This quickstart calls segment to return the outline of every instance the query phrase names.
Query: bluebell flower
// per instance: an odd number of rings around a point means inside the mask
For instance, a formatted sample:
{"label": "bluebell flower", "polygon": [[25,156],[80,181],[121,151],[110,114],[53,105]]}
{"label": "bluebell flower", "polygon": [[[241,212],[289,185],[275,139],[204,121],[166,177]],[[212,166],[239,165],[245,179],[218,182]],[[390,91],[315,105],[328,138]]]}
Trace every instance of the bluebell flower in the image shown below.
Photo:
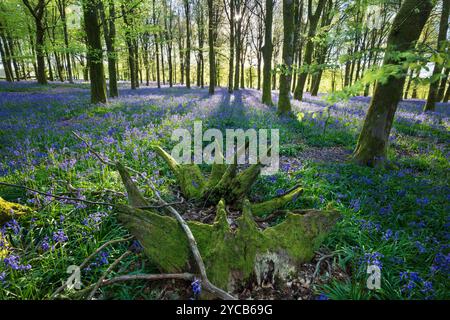
{"label": "bluebell flower", "polygon": [[59,230],[53,233],[53,241],[60,243],[63,243],[67,241],[68,239],[68,238],[65,234],[63,230]]}
{"label": "bluebell flower", "polygon": [[322,293],[318,296],[317,296],[316,300],[329,300],[329,297],[323,293]]}
{"label": "bluebell flower", "polygon": [[3,260],[3,261],[5,265],[13,270],[27,270],[31,269],[31,265],[27,264],[28,265],[24,265],[20,264],[20,261],[19,256],[15,255],[10,255]]}
{"label": "bluebell flower", "polygon": [[424,247],[420,241],[416,241],[415,244],[415,245],[418,250],[420,254],[426,253],[427,251],[425,247]]}
{"label": "bluebell flower", "polygon": [[361,207],[361,203],[360,199],[352,199],[350,203],[350,207],[354,212],[358,212],[359,211]]}
{"label": "bluebell flower", "polygon": [[50,246],[48,241],[49,239],[47,235],[46,238],[45,236],[41,244],[41,247],[43,251],[48,251],[50,248]]}
{"label": "bluebell flower", "polygon": [[6,280],[6,271],[5,273],[4,271],[0,273],[0,282],[4,283]]}
{"label": "bluebell flower", "polygon": [[391,229],[387,229],[389,230],[385,230],[387,231],[383,233],[382,239],[386,241],[387,241],[392,238],[393,234],[393,231]]}
{"label": "bluebell flower", "polygon": [[12,219],[5,224],[5,228],[10,229],[13,233],[14,235],[18,235],[20,233],[21,227],[17,220],[13,219]]}
{"label": "bluebell flower", "polygon": [[140,253],[143,249],[143,248],[139,241],[137,240],[133,240],[133,241],[129,249],[133,252],[138,253]]}
{"label": "bluebell flower", "polygon": [[191,284],[194,295],[196,296],[200,295],[201,291],[201,283],[199,279],[194,279],[194,280]]}

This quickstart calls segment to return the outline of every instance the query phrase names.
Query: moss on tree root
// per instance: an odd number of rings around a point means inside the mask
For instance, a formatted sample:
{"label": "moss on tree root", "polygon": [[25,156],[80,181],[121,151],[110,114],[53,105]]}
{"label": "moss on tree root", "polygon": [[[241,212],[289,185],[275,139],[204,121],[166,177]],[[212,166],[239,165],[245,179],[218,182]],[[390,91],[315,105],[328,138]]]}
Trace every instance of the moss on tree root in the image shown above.
{"label": "moss on tree root", "polygon": [[[237,280],[242,281],[248,280],[254,273],[264,269],[259,263],[266,261],[260,257],[271,257],[284,256],[293,265],[311,260],[325,237],[337,221],[339,214],[335,211],[325,211],[309,210],[301,214],[289,213],[282,223],[264,230],[259,230],[253,219],[250,205],[248,201],[244,203],[242,216],[237,219],[238,230],[232,230],[227,222],[225,204],[223,200],[218,203],[215,223],[210,225],[192,221],[187,222],[196,240],[207,269],[209,279],[220,288],[231,290],[230,286]],[[192,257],[186,236],[177,221],[171,217],[158,214],[150,211],[137,209],[129,206],[119,206],[119,218],[126,227],[143,245],[145,254],[159,267],[162,272],[180,272],[193,269]],[[281,276],[281,271],[285,266],[277,266]],[[263,276],[256,274],[259,279]]]}
{"label": "moss on tree root", "polygon": [[[175,176],[182,192],[185,197],[189,199],[198,199],[205,204],[211,205],[215,205],[223,198],[228,204],[241,209],[243,201],[247,196],[252,186],[256,181],[260,174],[262,165],[259,163],[252,165],[239,173],[237,169],[237,157],[246,151],[247,145],[243,145],[236,153],[235,158],[235,162],[231,164],[213,164],[211,173],[208,178],[204,177],[199,167],[195,164],[179,164],[173,157],[160,147],[155,147],[156,152],[166,163]],[[252,204],[252,211],[254,215],[261,216],[268,215],[274,211],[281,208],[286,204],[294,200],[303,190],[298,186],[288,193],[284,195],[268,201],[261,203]],[[219,157],[223,159],[223,155],[219,154]]]}
{"label": "moss on tree root", "polygon": [[22,215],[27,214],[32,212],[32,209],[26,206],[19,204],[7,201],[0,197],[0,225],[10,220],[15,217],[18,217]]}

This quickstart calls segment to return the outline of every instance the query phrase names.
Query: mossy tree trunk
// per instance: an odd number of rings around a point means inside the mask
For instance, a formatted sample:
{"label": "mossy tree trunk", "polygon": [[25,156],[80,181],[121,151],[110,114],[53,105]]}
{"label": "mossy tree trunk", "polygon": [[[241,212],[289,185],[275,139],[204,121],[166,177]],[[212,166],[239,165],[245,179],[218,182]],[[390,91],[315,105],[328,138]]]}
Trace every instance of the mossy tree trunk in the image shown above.
{"label": "mossy tree trunk", "polygon": [[312,0],[308,0],[308,23],[309,21],[308,37],[302,67],[304,68],[298,74],[297,86],[294,91],[294,98],[297,100],[302,100],[303,96],[303,93],[307,78],[308,74],[307,68],[311,65],[314,49],[313,39],[316,33],[317,26],[322,12],[328,0],[319,0],[315,13],[313,15],[313,4]]}
{"label": "mossy tree trunk", "polygon": [[263,69],[262,97],[262,103],[268,105],[272,105],[271,88],[271,74],[272,54],[273,50],[272,37],[273,11],[273,0],[266,0],[265,5],[266,12],[265,13],[265,25],[264,44],[262,48],[264,64]]}
{"label": "mossy tree trunk", "polygon": [[283,69],[280,75],[280,85],[278,107],[278,114],[283,115],[291,113],[290,93],[290,89],[292,74],[293,53],[294,39],[294,19],[295,9],[294,0],[283,0],[283,34],[284,36],[282,57],[283,61]]}
{"label": "mossy tree trunk", "polygon": [[87,55],[89,67],[89,71],[91,92],[91,103],[107,103],[106,86],[103,63],[103,55],[100,34],[101,36],[99,23],[98,10],[99,0],[83,0],[82,2],[86,35],[87,43]]}
{"label": "mossy tree trunk", "polygon": [[[400,75],[390,76],[385,83],[377,82],[373,96],[357,145],[352,158],[359,164],[373,166],[378,165],[382,165],[386,162],[388,140],[398,103],[400,101],[406,77],[407,70],[404,70]],[[418,39],[433,7],[433,0],[405,0],[393,22],[392,28],[388,36],[386,54],[383,62],[383,66],[402,66],[403,61],[399,60],[398,55],[399,52],[404,52],[414,47],[415,43]]]}
{"label": "mossy tree trunk", "polygon": [[[434,111],[439,92],[440,78],[443,70],[443,66],[436,62],[433,72],[432,76],[432,80],[430,84],[429,93],[427,98],[427,102],[424,108],[424,111]],[[449,22],[450,4],[450,0],[442,0],[443,4],[440,22],[439,29],[437,49],[440,52],[446,45],[447,34]]]}

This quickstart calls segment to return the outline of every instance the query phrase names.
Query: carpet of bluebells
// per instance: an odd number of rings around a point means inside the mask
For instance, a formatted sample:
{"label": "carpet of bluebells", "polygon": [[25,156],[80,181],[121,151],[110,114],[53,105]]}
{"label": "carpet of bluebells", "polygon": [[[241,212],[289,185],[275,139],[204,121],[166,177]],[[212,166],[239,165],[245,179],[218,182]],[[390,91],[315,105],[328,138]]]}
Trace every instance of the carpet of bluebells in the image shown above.
{"label": "carpet of bluebells", "polygon": [[[331,105],[326,104],[322,98],[306,95],[304,102],[292,101],[296,117],[278,118],[275,108],[260,104],[260,92],[253,90],[242,90],[231,95],[221,88],[211,98],[205,89],[187,89],[180,87],[158,89],[147,87],[131,90],[121,83],[120,97],[110,101],[108,105],[90,105],[88,84],[52,84],[44,87],[28,82],[10,84],[0,81],[0,180],[54,194],[111,203],[125,203],[124,190],[117,173],[100,163],[71,132],[76,131],[107,159],[120,161],[143,172],[153,180],[169,201],[175,180],[152,150],[152,145],[159,144],[169,149],[175,143],[170,140],[173,129],[181,127],[193,130],[193,120],[202,120],[205,128],[276,128],[280,129],[281,171],[274,176],[261,176],[253,188],[253,198],[260,200],[268,199],[300,183],[306,191],[294,203],[288,204],[292,208],[324,208],[333,206],[342,212],[343,218],[321,248],[335,255],[335,263],[349,275],[348,280],[335,280],[314,289],[318,299],[450,299],[450,226],[449,147],[450,105],[440,104],[434,113],[422,114],[423,101],[410,100],[400,103],[391,137],[389,155],[392,165],[389,169],[373,169],[358,166],[333,156],[328,150],[339,150],[341,154],[349,155],[354,147],[370,98],[358,97]],[[128,237],[127,231],[116,221],[113,207],[61,200],[16,188],[0,186],[0,196],[7,200],[26,204],[34,209],[34,213],[7,222],[0,228],[0,299],[47,299],[67,278],[67,266],[79,264],[100,246],[109,240]],[[155,272],[153,264],[144,258],[137,243],[126,241],[104,248],[82,271],[83,287],[95,283],[112,262],[127,250],[134,252],[123,260],[112,274]],[[159,290],[137,281],[101,288],[102,296],[113,299],[158,299]],[[366,286],[368,263],[381,267],[381,290],[369,291]],[[138,179],[145,196],[152,197],[151,191]],[[317,152],[321,157],[306,156]],[[199,294],[195,286],[192,296]],[[76,299],[76,291],[68,294]]]}

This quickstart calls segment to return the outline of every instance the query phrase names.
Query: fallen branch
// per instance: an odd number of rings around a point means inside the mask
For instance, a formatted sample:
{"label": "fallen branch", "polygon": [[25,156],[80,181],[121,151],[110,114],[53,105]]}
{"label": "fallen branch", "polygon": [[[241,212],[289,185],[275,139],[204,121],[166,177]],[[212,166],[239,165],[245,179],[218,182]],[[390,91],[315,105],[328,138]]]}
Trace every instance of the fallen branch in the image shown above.
{"label": "fallen branch", "polygon": [[176,273],[174,274],[142,274],[126,275],[118,276],[114,278],[105,280],[101,284],[101,286],[111,285],[116,283],[134,280],[146,280],[153,281],[169,279],[183,280],[190,281],[194,280],[195,275],[190,273]]}
{"label": "fallen branch", "polygon": [[[326,259],[331,258],[335,255],[335,253],[331,253],[333,254],[325,255],[321,256],[318,261],[316,265],[315,270],[312,276],[311,280],[311,284],[313,284],[320,271],[320,266],[322,262]],[[330,267],[328,263],[329,269],[331,268]],[[328,271],[332,272],[330,270]]]}
{"label": "fallen branch", "polygon": [[103,281],[110,272],[126,257],[131,254],[131,251],[127,251],[124,253],[112,263],[102,275],[95,285],[94,287],[87,298],[89,300],[91,300],[95,294],[96,292],[100,287]]}
{"label": "fallen branch", "polygon": [[[20,185],[2,182],[0,182],[0,185],[3,185],[11,187],[19,188],[27,190],[31,192],[61,200],[79,202],[95,205],[101,205],[115,207],[116,204],[104,202],[100,202],[83,199],[56,195],[51,193],[45,192],[40,191],[32,188]],[[185,201],[179,201],[177,202],[167,203],[162,205],[158,205],[152,206],[150,205],[137,208],[141,209],[157,209],[166,207],[172,205],[180,204]],[[111,190],[109,191],[116,192]]]}
{"label": "fallen branch", "polygon": [[43,192],[32,188],[20,185],[3,182],[0,182],[0,185],[8,186],[11,187],[24,189],[38,194],[54,198],[60,200],[71,201],[89,203],[87,204],[99,205],[114,206],[114,204],[110,203],[103,202],[99,202],[87,200],[85,199],[62,196],[55,195],[47,192]]}
{"label": "fallen branch", "polygon": [[[81,263],[79,267],[81,271],[87,264],[87,263],[101,251],[108,246],[116,243],[123,242],[130,240],[134,237],[130,235],[130,237],[118,239],[111,240],[105,243],[98,248]],[[65,282],[52,294],[51,299],[53,299],[61,292],[67,287],[67,283]]]}

